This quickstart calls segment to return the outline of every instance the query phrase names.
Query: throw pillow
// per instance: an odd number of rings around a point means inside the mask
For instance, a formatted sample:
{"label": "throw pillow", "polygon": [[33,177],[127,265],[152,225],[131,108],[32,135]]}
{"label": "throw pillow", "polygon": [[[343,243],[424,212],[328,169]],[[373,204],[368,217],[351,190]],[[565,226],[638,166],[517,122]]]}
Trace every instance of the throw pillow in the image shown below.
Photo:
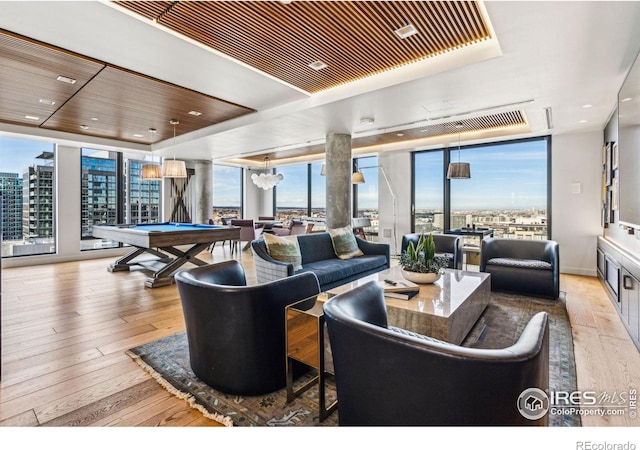
{"label": "throw pillow", "polygon": [[363,252],[359,248],[355,237],[352,230],[351,226],[341,227],[343,228],[329,229],[334,249],[337,257],[341,259],[349,259],[356,256],[362,256]]}
{"label": "throw pillow", "polygon": [[268,233],[263,233],[263,238],[264,238],[268,254],[275,260],[293,264],[294,271],[302,269],[302,258],[300,248],[298,243],[297,236],[278,236]]}

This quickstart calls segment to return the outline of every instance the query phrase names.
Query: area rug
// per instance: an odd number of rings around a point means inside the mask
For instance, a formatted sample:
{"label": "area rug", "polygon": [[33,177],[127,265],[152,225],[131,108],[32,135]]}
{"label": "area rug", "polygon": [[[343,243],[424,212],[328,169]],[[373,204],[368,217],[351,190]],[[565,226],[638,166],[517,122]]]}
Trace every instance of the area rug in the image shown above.
{"label": "area rug", "polygon": [[[199,410],[206,416],[228,426],[337,426],[339,416],[337,411],[320,423],[318,412],[318,389],[312,387],[290,403],[286,403],[286,392],[284,388],[273,393],[261,396],[238,396],[225,394],[213,389],[198,379],[191,370],[186,336],[183,332],[128,350],[127,354],[133,358],[164,387],[175,395],[186,400],[192,407]],[[531,317],[540,310],[549,312],[550,350],[550,390],[576,391],[575,364],[571,329],[563,300],[547,300],[521,296],[493,293],[491,302],[462,345],[477,348],[500,348],[508,346],[515,342]],[[580,426],[579,416],[549,416],[549,426]],[[326,389],[327,405],[336,398],[335,387],[329,378]],[[310,373],[297,380],[296,384],[305,382],[314,373]]]}

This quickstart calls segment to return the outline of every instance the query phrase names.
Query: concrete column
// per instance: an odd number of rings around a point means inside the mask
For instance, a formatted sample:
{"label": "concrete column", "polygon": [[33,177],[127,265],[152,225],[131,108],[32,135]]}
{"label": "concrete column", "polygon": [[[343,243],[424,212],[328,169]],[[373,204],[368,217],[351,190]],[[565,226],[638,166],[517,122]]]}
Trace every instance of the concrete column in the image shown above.
{"label": "concrete column", "polygon": [[352,190],[351,177],[352,171],[351,138],[351,134],[337,134],[329,133],[326,138],[326,224],[327,228],[334,228],[343,227],[351,224],[352,211]]}
{"label": "concrete column", "polygon": [[212,215],[213,198],[212,187],[212,162],[208,160],[200,160],[195,162],[195,177],[194,175],[195,184],[194,188],[195,194],[194,199],[195,205],[194,212],[193,223],[206,224]]}

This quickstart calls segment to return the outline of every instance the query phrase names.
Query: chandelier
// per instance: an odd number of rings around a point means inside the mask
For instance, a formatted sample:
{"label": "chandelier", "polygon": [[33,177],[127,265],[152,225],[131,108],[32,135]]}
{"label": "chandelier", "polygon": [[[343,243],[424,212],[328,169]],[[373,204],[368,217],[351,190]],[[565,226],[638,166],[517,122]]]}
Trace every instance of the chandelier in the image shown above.
{"label": "chandelier", "polygon": [[269,157],[265,157],[265,172],[258,174],[255,173],[251,175],[251,179],[256,186],[265,190],[275,187],[278,183],[284,179],[284,175],[280,173],[276,174],[272,173],[269,169]]}

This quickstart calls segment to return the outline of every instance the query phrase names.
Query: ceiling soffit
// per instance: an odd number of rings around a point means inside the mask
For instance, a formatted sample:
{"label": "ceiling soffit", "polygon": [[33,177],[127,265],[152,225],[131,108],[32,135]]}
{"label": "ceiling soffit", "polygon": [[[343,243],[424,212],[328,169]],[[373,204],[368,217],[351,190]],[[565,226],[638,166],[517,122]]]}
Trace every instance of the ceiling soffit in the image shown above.
{"label": "ceiling soffit", "polygon": [[[424,124],[418,127],[414,125],[410,128],[405,128],[398,126],[384,130],[373,130],[371,135],[365,136],[353,136],[352,141],[352,150],[356,150],[375,146],[406,143],[443,137],[456,138],[460,135],[475,136],[480,133],[485,133],[499,130],[505,134],[510,134],[509,130],[520,133],[531,130],[528,121],[523,111],[518,110],[504,112],[463,119],[432,124]],[[319,157],[325,153],[325,143],[316,143],[316,144],[283,150],[276,149],[257,155],[243,157],[235,162],[243,161],[252,165],[263,163],[265,157],[269,157],[273,164],[287,159],[305,157],[312,160],[314,156]]]}
{"label": "ceiling soffit", "polygon": [[[8,32],[0,29],[0,65],[4,68],[0,72],[0,121],[13,124],[38,127],[53,130],[143,144],[151,144],[173,137],[175,128],[168,121],[175,118],[180,122],[175,129],[176,136],[253,112],[253,109],[231,103],[185,88],[127,70]],[[73,84],[57,81],[60,75],[76,80]],[[199,115],[188,114],[195,110]]]}
{"label": "ceiling soffit", "polygon": [[[274,1],[149,2],[145,1],[119,1],[114,3],[180,34],[244,63],[306,92],[313,93],[377,74],[490,38],[491,32],[477,1],[305,1],[297,0],[289,3]],[[401,40],[394,31],[411,24],[419,32]],[[326,68],[315,70],[308,65],[317,61],[327,64]]]}

